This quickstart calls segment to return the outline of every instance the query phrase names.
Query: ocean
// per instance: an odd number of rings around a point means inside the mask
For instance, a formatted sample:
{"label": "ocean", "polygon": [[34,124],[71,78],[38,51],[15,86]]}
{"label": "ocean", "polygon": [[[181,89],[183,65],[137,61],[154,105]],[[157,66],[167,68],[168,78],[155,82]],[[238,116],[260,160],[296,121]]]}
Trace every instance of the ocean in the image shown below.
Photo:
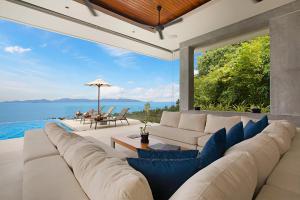
{"label": "ocean", "polygon": [[[85,112],[92,108],[96,110],[97,108],[97,102],[64,102],[66,103],[58,102],[52,102],[50,103],[0,103],[0,140],[3,140],[23,137],[25,132],[32,129],[43,128],[47,122],[55,122],[62,127],[68,131],[72,131],[72,129],[63,125],[60,121],[52,118],[60,118],[58,117],[70,118],[74,117],[74,113],[78,111]],[[102,102],[100,106],[104,106],[104,112],[111,106],[115,106],[114,113],[120,112],[122,108],[129,108],[129,112],[139,111],[143,111],[145,102]],[[151,102],[150,104],[152,109],[158,108],[162,108],[166,106],[170,106],[176,104],[172,102]]]}
{"label": "ocean", "polygon": [[[77,111],[85,112],[93,108],[97,111],[97,102],[61,102],[39,103],[28,103],[18,102],[16,103],[0,103],[0,123],[7,122],[31,121],[34,120],[45,120],[55,118],[63,117],[68,118],[72,118]],[[122,108],[128,107],[130,112],[138,111],[142,111],[144,108],[145,102],[123,102],[118,101],[114,102],[101,102],[101,106],[104,106],[104,112],[111,106],[115,106],[114,113],[120,112]],[[151,109],[160,108],[167,106],[175,105],[175,102],[150,102]]]}

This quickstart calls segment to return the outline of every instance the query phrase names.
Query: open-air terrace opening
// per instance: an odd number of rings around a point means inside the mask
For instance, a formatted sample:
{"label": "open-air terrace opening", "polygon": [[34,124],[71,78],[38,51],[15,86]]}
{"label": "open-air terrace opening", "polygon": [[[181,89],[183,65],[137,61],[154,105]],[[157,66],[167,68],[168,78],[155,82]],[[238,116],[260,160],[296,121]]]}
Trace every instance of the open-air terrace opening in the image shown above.
{"label": "open-air terrace opening", "polygon": [[181,200],[245,200],[300,200],[300,78],[300,0],[181,0],[167,1],[130,0],[126,1],[87,0],[42,1],[34,0],[1,0],[0,5],[0,200],[94,200],[98,199],[119,200],[162,200],[166,199]]}

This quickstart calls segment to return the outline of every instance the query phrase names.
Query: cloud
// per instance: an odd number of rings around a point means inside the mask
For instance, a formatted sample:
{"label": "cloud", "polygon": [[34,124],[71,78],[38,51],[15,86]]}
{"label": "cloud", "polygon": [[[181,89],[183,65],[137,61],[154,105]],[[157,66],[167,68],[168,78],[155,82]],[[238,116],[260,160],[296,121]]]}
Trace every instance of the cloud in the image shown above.
{"label": "cloud", "polygon": [[130,51],[123,49],[110,46],[106,45],[97,45],[101,48],[111,56],[115,58],[114,61],[116,64],[124,68],[133,69],[137,68],[136,58],[134,53]]}
{"label": "cloud", "polygon": [[18,46],[7,46],[9,47],[5,47],[4,50],[5,52],[12,53],[19,53],[19,54],[31,51],[31,49],[29,48],[25,48]]}
{"label": "cloud", "polygon": [[114,57],[118,57],[128,55],[133,53],[129,51],[124,49],[114,47],[106,45],[98,45],[103,49],[109,54]]}
{"label": "cloud", "polygon": [[44,43],[39,46],[42,48],[44,48],[48,46],[48,44],[46,43]]}
{"label": "cloud", "polygon": [[[160,85],[156,87],[146,88],[143,87],[127,88],[126,89],[122,87],[116,86],[101,88],[101,98],[111,98],[115,99],[122,98],[134,99],[144,101],[168,102],[172,102],[177,100],[179,97],[179,84],[171,83],[164,85]],[[92,93],[91,94],[90,98],[96,97],[93,89],[97,89],[95,88],[91,88]]]}

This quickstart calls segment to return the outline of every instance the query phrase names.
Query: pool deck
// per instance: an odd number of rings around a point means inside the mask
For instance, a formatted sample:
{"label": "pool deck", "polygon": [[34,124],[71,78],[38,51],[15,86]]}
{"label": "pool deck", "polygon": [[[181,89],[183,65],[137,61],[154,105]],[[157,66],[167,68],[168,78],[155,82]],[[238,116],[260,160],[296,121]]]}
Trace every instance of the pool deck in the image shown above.
{"label": "pool deck", "polygon": [[[23,159],[22,155],[23,147],[23,138],[15,138],[17,139],[0,140],[0,200],[22,200],[22,181]],[[62,122],[73,129],[74,129],[74,132],[82,136],[89,136],[99,140],[109,145],[111,136],[116,135],[122,135],[139,134],[139,128],[142,124],[137,120],[129,119],[130,125],[121,124],[120,122],[117,123],[117,127],[112,126],[110,127],[103,125],[99,126],[95,131],[94,127],[89,128],[90,124],[83,124],[78,121],[72,120],[63,120]],[[121,151],[125,153],[129,156],[135,157],[136,153],[132,151],[117,145],[115,150]]]}

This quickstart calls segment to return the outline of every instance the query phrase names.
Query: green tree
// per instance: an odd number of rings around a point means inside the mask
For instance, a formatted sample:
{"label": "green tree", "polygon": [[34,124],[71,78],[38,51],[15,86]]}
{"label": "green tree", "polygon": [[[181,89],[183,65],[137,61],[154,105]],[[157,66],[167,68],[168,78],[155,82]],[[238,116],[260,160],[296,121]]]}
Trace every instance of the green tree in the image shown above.
{"label": "green tree", "polygon": [[252,105],[258,105],[262,107],[267,107],[270,102],[269,94],[270,82],[269,74],[270,66],[270,47],[269,36],[265,36],[261,37],[258,37],[252,40],[239,43],[239,44],[225,46],[225,47],[207,51],[203,55],[198,57],[198,64],[199,76],[195,77],[194,83],[195,85],[195,106],[205,107],[213,105],[220,105],[231,109],[238,108],[242,110],[241,106],[249,107]]}

